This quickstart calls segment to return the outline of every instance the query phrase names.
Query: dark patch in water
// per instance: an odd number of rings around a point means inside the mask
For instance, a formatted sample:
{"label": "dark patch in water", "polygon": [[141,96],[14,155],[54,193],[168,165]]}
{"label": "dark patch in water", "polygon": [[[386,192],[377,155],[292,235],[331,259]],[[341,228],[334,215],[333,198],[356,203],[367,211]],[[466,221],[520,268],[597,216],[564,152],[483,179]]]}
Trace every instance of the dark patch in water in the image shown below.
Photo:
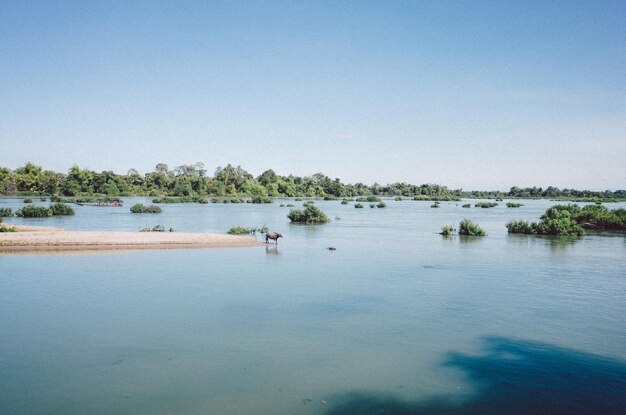
{"label": "dark patch in water", "polygon": [[383,413],[389,415],[439,415],[443,414],[470,415],[478,414],[487,415],[516,415],[547,414],[580,415],[586,414],[609,415],[626,414],[626,366],[624,362],[541,343],[528,342],[496,337],[490,337],[485,340],[484,354],[477,356],[451,353],[444,365],[462,370],[479,387],[477,394],[460,403],[441,397],[415,402],[405,401],[389,396],[374,394],[352,393],[344,395],[334,407],[327,411],[326,415],[366,415]]}

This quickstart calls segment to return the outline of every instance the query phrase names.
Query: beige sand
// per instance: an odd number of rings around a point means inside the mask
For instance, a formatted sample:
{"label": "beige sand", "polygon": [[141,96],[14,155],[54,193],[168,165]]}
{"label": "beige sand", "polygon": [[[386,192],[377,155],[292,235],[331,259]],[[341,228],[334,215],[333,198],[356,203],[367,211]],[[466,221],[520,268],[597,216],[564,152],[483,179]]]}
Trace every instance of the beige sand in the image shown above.
{"label": "beige sand", "polygon": [[[153,232],[113,232],[91,231],[69,231],[59,228],[23,226],[15,226],[19,232],[9,233],[0,233],[0,251],[49,251],[70,250],[74,251],[89,250],[167,249],[184,248],[211,248],[260,246],[265,244],[256,241],[255,237],[205,233]],[[8,226],[14,225],[4,224]]]}

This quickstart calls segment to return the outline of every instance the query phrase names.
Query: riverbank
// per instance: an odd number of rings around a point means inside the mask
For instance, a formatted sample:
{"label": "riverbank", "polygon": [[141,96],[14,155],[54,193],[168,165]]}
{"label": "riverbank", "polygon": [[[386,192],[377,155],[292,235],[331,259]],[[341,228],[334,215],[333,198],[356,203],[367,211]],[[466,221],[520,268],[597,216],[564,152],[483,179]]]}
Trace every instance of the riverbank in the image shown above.
{"label": "riverbank", "polygon": [[208,233],[149,232],[114,232],[92,231],[70,231],[60,228],[25,226],[16,225],[17,232],[5,233],[0,233],[0,252],[37,251],[75,251],[90,250],[94,251],[111,250],[160,249],[205,248],[247,247],[266,245],[249,236],[238,236]]}

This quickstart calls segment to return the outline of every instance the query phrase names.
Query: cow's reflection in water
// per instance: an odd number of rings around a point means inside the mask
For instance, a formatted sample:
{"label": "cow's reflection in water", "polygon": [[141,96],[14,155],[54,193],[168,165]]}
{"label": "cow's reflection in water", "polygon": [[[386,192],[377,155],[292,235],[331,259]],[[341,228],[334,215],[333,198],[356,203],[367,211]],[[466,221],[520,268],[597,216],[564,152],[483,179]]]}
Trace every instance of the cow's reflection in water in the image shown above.
{"label": "cow's reflection in water", "polygon": [[271,255],[278,255],[279,253],[277,245],[268,245],[264,248],[266,248],[266,254]]}

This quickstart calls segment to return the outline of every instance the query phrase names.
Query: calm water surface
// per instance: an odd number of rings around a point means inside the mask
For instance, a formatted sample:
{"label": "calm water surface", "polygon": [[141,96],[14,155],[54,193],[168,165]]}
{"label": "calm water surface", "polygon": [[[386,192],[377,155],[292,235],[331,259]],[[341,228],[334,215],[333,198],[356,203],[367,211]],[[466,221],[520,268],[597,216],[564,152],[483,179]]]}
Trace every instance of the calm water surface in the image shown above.
{"label": "calm water surface", "polygon": [[[626,413],[626,238],[624,234],[588,235],[578,240],[508,235],[503,224],[512,219],[537,219],[553,201],[523,201],[523,208],[462,209],[459,202],[443,202],[441,209],[430,209],[431,202],[387,201],[386,209],[359,209],[333,201],[316,201],[332,220],[324,226],[291,225],[279,203],[302,203],[282,200],[270,205],[163,205],[161,215],[131,214],[127,208],[135,202],[150,203],[146,198],[126,198],[126,208],[75,207],[76,216],[26,220],[12,217],[4,222],[56,226],[79,230],[126,230],[159,224],[181,231],[224,232],[232,226],[267,226],[284,234],[277,247],[92,253],[0,254],[0,414],[310,414],[557,413]],[[443,238],[438,233],[442,225],[455,224],[467,216],[488,231],[487,238]],[[21,199],[0,199],[0,207],[22,207]]]}

